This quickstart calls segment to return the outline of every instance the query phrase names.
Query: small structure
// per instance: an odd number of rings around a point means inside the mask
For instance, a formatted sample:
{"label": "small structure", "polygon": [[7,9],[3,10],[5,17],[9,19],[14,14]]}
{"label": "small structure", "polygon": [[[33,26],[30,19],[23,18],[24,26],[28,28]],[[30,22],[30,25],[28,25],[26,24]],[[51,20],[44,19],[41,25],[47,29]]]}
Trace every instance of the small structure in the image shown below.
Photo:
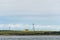
{"label": "small structure", "polygon": [[30,30],[26,29],[23,31],[27,32]]}

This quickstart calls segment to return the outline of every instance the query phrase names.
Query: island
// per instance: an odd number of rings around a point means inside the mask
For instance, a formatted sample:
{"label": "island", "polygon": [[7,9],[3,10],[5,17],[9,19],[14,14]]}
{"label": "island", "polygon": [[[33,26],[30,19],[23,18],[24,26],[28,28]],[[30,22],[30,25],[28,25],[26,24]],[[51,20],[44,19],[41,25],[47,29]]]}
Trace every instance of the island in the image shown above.
{"label": "island", "polygon": [[60,31],[30,31],[24,30],[26,31],[14,30],[0,30],[0,35],[60,35]]}

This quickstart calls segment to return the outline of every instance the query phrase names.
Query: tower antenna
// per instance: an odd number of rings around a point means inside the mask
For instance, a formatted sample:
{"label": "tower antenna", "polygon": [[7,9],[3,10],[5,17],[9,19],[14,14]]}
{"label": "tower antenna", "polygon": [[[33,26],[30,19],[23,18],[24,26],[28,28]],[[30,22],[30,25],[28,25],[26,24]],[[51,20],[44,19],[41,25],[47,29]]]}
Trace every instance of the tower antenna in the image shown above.
{"label": "tower antenna", "polygon": [[9,26],[9,31],[10,29],[10,24]]}
{"label": "tower antenna", "polygon": [[33,31],[35,31],[34,23],[33,25],[32,23],[33,27]]}

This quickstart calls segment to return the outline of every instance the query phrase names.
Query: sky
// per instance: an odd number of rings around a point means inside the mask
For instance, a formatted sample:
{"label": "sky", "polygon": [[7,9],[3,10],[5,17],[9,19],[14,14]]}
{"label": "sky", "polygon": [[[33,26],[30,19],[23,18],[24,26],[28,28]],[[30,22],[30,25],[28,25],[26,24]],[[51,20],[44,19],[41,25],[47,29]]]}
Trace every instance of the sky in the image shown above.
{"label": "sky", "polygon": [[60,0],[0,0],[0,30],[8,30],[10,26],[11,28],[11,30],[22,30],[27,29],[32,30],[32,26],[33,28],[32,24],[34,23],[36,25],[34,25],[36,30],[42,30],[46,31],[44,30],[50,31],[48,30],[52,31],[50,30],[54,31],[52,30],[56,31],[60,31]]}

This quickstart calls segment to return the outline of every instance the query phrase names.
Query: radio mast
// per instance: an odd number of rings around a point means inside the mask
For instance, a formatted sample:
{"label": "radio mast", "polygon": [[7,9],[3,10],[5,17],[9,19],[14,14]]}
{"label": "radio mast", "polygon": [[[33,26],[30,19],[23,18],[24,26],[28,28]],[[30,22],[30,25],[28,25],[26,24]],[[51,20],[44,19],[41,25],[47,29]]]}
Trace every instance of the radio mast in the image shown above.
{"label": "radio mast", "polygon": [[34,23],[33,25],[32,23],[33,27],[33,31],[35,31]]}

